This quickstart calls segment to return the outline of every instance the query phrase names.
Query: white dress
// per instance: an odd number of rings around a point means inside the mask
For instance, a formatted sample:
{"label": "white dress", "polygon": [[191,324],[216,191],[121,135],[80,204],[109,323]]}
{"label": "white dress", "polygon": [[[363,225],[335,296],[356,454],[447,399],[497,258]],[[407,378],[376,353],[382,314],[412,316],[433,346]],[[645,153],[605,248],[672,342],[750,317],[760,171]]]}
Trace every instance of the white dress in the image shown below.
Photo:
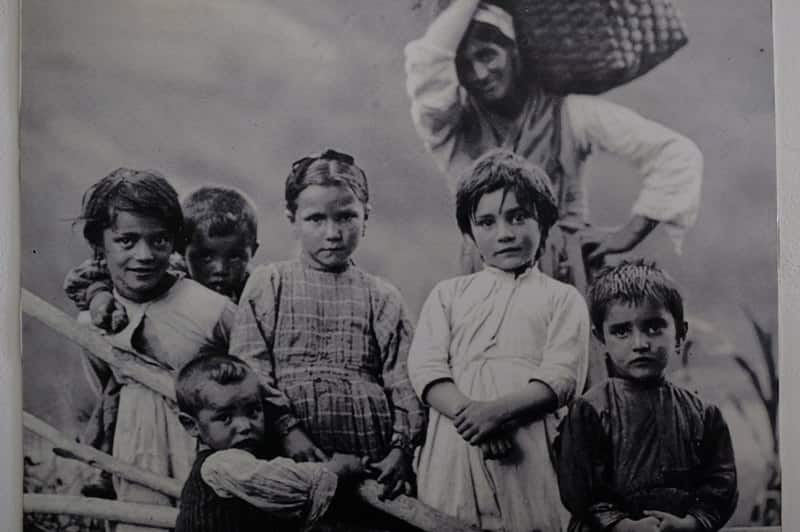
{"label": "white dress", "polygon": [[[492,400],[521,388],[534,380],[547,384],[557,396],[559,407],[565,407],[587,378],[589,321],[585,302],[574,287],[554,280],[533,267],[518,277],[487,266],[483,271],[441,282],[433,290],[423,307],[409,356],[409,373],[415,389],[421,398],[429,385],[443,379],[451,379],[462,393],[474,400]],[[514,461],[484,460],[480,449],[462,440],[450,419],[431,409],[426,441],[420,453],[418,467],[418,495],[423,502],[485,530],[502,530],[511,532],[554,531],[566,529],[569,517],[560,500],[551,447],[561,411],[519,426],[510,435],[516,452]]]}
{"label": "white dress", "polygon": [[[124,330],[110,337],[113,344],[128,350],[137,350],[145,355],[143,359],[175,372],[198,355],[202,347],[216,347],[223,353],[227,353],[228,338],[236,308],[228,299],[189,279],[179,278],[167,292],[158,298],[144,303],[133,302],[115,292],[115,299],[122,303],[130,321]],[[159,394],[138,383],[119,379],[123,384],[119,394],[119,406],[113,444],[113,456],[138,467],[183,483],[187,478],[193,464],[197,445],[195,439],[184,430],[173,407]],[[173,505],[169,497],[118,477],[113,478],[118,500],[130,502]],[[146,527],[118,524],[116,532],[129,532],[154,529]],[[84,323],[89,318],[85,311],[78,319]]]}

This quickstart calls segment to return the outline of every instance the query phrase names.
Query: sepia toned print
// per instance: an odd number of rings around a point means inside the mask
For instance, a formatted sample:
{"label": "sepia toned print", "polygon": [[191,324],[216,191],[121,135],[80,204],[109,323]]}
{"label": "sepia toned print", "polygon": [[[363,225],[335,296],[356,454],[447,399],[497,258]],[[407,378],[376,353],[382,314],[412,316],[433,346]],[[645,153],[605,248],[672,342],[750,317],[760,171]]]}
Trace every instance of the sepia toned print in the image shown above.
{"label": "sepia toned print", "polygon": [[[531,476],[547,470],[551,497],[558,488],[558,435],[575,399],[615,367],[604,358],[610,347],[583,329],[580,308],[565,318],[588,346],[557,358],[548,337],[559,309],[529,284],[540,275],[582,300],[601,267],[644,256],[670,275],[682,295],[688,332],[667,356],[665,374],[672,386],[693,394],[715,414],[704,421],[730,431],[739,496],[725,527],[779,526],[781,480],[777,426],[777,249],[770,2],[762,1],[587,2],[623,6],[658,24],[654,6],[671,5],[668,22],[689,37],[649,72],[599,95],[538,92],[529,57],[517,64],[516,41],[530,38],[507,11],[473,1],[435,2],[181,2],[168,4],[82,0],[68,5],[31,1],[23,9],[21,114],[24,382],[26,493],[43,495],[25,519],[31,530],[103,529],[109,521],[171,529],[196,450],[175,407],[173,378],[189,359],[237,344],[237,324],[248,323],[248,343],[259,348],[245,357],[263,386],[268,448],[255,459],[318,464],[364,480],[358,493],[309,498],[307,521],[321,527],[517,529],[520,503],[497,487],[504,451],[524,449]],[[478,240],[456,216],[456,190],[475,160],[493,148],[504,148],[541,167],[551,180],[559,220],[530,246],[539,264],[513,257],[520,227],[540,226],[540,207],[508,185],[479,193],[467,224],[481,222]],[[488,475],[476,508],[468,511],[455,499],[470,490],[459,482],[451,497],[427,497],[432,485],[446,494],[468,466],[424,468],[442,427]],[[130,194],[108,189],[99,240],[86,234],[85,192],[115,173],[132,186]],[[183,226],[174,232],[161,200],[143,199],[136,175],[162,176],[178,197]],[[305,157],[338,161],[332,179],[322,176],[292,198],[286,181]],[[443,374],[405,369],[417,342],[444,359]],[[486,377],[493,388],[471,392],[456,357],[478,349],[475,378]],[[294,490],[329,489],[330,478],[310,467],[294,478]],[[453,412],[429,396],[441,382],[453,382],[462,396]],[[537,369],[508,375],[486,362],[510,354]],[[538,383],[543,395],[514,405],[543,424],[499,411]],[[574,506],[559,492],[549,506],[565,505],[545,528],[567,528]],[[613,37],[636,53],[647,53],[647,31],[638,47],[630,29]],[[579,357],[588,366],[556,375],[548,364]],[[504,53],[495,82],[470,79]],[[243,200],[204,200],[200,190],[231,190]],[[211,460],[217,471],[240,470],[252,461]],[[484,289],[487,297],[473,307],[458,298]],[[666,517],[654,515],[641,526],[679,526]],[[80,463],[102,451],[105,472]],[[460,28],[435,26],[460,9]],[[242,492],[216,484],[213,493],[223,499]],[[480,250],[507,254],[482,266]],[[340,452],[360,459],[326,466]],[[364,519],[345,520],[358,500]],[[447,312],[439,317],[429,306],[436,296]],[[541,429],[542,435],[524,442],[515,437]],[[510,248],[486,248],[486,237]],[[490,27],[475,35],[473,19]],[[567,11],[574,2],[550,0]],[[410,518],[408,507],[429,511]],[[594,416],[581,402],[583,420]]]}

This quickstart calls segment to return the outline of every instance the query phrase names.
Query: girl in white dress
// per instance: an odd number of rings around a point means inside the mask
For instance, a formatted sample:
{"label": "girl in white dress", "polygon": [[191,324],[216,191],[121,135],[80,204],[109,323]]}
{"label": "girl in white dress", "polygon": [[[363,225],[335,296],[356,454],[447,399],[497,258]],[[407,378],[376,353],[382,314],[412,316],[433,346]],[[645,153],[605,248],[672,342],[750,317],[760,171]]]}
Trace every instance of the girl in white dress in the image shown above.
{"label": "girl in white dress", "polygon": [[568,404],[586,380],[589,323],[586,303],[575,288],[540,273],[537,264],[550,229],[558,217],[557,204],[544,171],[509,151],[495,150],[478,159],[470,174],[457,185],[456,215],[460,231],[474,242],[484,262],[484,270],[438,283],[424,304],[409,355],[409,373],[416,392],[431,408],[426,442],[421,450],[418,467],[418,496],[423,502],[485,530],[554,532],[565,528],[569,517],[560,500],[551,449],[560,409]]}

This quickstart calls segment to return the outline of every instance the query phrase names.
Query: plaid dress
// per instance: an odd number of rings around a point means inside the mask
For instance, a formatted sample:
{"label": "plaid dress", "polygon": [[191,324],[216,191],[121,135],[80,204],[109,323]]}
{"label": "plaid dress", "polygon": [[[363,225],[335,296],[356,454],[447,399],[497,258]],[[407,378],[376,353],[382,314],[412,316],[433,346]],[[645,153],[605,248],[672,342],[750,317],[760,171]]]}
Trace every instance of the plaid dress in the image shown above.
{"label": "plaid dress", "polygon": [[294,260],[259,267],[253,271],[243,292],[232,333],[230,353],[243,359],[253,367],[265,387],[275,395],[274,402],[287,404],[290,412],[279,421],[279,429],[285,431],[299,423],[316,445],[329,454],[334,452],[351,453],[381,461],[394,445],[409,450],[424,437],[425,413],[409,382],[406,359],[413,331],[399,293],[392,285],[352,265],[342,272],[321,271]]}

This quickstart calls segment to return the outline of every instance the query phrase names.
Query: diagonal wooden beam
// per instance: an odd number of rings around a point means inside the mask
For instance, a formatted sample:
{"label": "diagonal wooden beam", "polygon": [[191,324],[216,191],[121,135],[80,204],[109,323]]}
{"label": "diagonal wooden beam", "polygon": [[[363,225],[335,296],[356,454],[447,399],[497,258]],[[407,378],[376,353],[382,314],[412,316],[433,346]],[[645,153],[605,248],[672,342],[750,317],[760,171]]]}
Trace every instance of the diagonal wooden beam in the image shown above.
{"label": "diagonal wooden beam", "polygon": [[97,333],[89,327],[78,324],[75,318],[70,316],[27,290],[22,288],[21,302],[24,313],[40,321],[63,336],[90,352],[95,356],[115,368],[121,375],[135,380],[171,400],[175,400],[174,377],[169,371],[147,363],[134,353],[125,351],[114,346],[108,338]]}

